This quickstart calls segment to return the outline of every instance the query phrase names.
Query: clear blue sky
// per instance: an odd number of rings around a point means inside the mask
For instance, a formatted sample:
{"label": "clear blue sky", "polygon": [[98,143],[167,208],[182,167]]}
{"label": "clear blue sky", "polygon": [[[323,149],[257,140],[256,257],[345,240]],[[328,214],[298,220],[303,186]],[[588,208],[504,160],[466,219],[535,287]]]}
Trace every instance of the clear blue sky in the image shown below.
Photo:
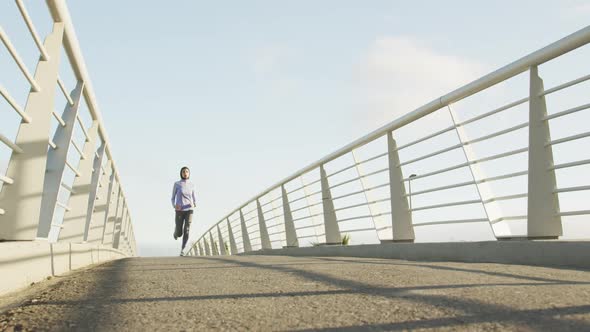
{"label": "clear blue sky", "polygon": [[[198,192],[198,206],[192,230],[195,236],[231,210],[278,180],[417,106],[583,27],[590,22],[590,1],[287,1],[128,1],[69,1],[69,7],[128,197],[141,253],[154,254],[177,253],[178,243],[171,241],[173,212],[169,202],[172,186],[182,165],[190,166]],[[437,63],[426,74],[412,58]],[[384,78],[380,67],[396,75]],[[33,14],[37,5],[27,0]]]}

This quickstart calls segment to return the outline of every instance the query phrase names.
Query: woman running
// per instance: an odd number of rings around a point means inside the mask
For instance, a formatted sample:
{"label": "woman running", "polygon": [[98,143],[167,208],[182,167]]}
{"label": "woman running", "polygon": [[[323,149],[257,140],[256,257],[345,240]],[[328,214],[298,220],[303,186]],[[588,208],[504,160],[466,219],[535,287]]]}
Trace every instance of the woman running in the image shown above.
{"label": "woman running", "polygon": [[192,221],[193,208],[196,206],[195,201],[195,192],[193,183],[189,181],[190,175],[190,171],[188,167],[181,167],[180,174],[181,180],[174,183],[172,198],[172,204],[175,209],[176,216],[175,217],[175,224],[174,239],[176,240],[182,236],[182,247],[180,252],[180,256],[184,256],[184,249],[188,240],[191,221]]}

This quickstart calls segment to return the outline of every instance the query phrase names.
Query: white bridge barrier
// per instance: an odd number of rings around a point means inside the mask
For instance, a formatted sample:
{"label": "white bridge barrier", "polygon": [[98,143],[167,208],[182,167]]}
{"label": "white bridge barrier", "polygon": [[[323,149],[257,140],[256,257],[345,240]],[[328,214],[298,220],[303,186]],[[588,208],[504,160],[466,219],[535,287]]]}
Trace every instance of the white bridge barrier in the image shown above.
{"label": "white bridge barrier", "polygon": [[590,238],[590,154],[589,143],[590,75],[589,58],[590,26],[570,35],[428,103],[307,166],[266,189],[225,216],[198,238],[191,250],[192,255],[224,255],[283,248],[341,244],[344,237],[371,242],[439,242]]}
{"label": "white bridge barrier", "polygon": [[0,285],[0,295],[26,287],[32,283],[41,281],[51,276],[57,276],[82,267],[121,258],[128,257],[128,253],[113,248],[107,245],[84,243],[67,243],[63,242],[51,243],[47,241],[14,241],[2,243],[0,255],[0,274],[2,278]]}
{"label": "white bridge barrier", "polygon": [[[136,244],[128,206],[93,89],[67,7],[64,0],[46,0],[46,7],[40,2],[29,2],[35,10],[29,12],[23,0],[1,3],[0,10],[17,20],[0,22],[1,55],[0,60],[0,156],[9,156],[7,164],[0,164],[0,234],[1,268],[26,269],[17,272],[25,279],[38,274],[33,265],[27,263],[27,257],[33,257],[37,260],[53,256],[49,251],[50,244],[55,249],[64,247],[103,248],[106,260],[110,247],[115,257],[136,255]],[[5,253],[15,245],[12,241],[25,241],[18,244],[20,252]],[[98,260],[92,258],[83,260],[87,265]],[[46,20],[32,20],[45,13]]]}

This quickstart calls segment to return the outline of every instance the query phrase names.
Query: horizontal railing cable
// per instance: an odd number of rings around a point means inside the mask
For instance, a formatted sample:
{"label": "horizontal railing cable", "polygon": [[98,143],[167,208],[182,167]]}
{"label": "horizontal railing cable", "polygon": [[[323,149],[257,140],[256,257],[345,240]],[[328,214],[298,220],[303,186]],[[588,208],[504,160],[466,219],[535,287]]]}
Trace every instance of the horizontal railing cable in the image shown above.
{"label": "horizontal railing cable", "polygon": [[292,204],[299,201],[310,197],[316,195],[320,194],[323,192],[320,190],[314,192],[303,196],[299,198],[295,199],[291,201],[288,202],[291,204]]}
{"label": "horizontal railing cable", "polygon": [[32,120],[30,116],[25,113],[20,105],[14,99],[2,85],[0,85],[0,93],[13,109],[21,118],[23,122],[27,123],[31,123]]}
{"label": "horizontal railing cable", "polygon": [[[489,161],[506,157],[521,153],[528,151],[528,147],[524,147],[526,148],[522,148],[506,152],[490,156],[475,160],[455,165],[441,169],[433,171],[418,175],[411,178],[414,180],[431,176],[443,173],[457,169],[469,166],[473,164]],[[410,179],[409,177],[402,180],[404,181],[409,181]]]}
{"label": "horizontal railing cable", "polygon": [[305,219],[312,218],[318,216],[323,215],[323,211],[322,213],[319,213],[315,214],[302,217],[296,218],[292,220],[293,222],[298,221]]}
{"label": "horizontal railing cable", "polygon": [[13,151],[17,153],[23,153],[23,150],[18,146],[6,137],[0,133],[0,141],[3,143]]}
{"label": "horizontal railing cable", "polygon": [[584,76],[570,81],[544,91],[538,95],[539,97],[548,95],[550,94],[572,86],[576,85],[585,81],[590,80],[590,75],[586,75]]}
{"label": "horizontal railing cable", "polygon": [[369,177],[373,175],[379,174],[385,172],[389,170],[389,168],[384,168],[359,176],[354,178],[334,185],[330,186],[330,189],[333,189],[343,185]]}
{"label": "horizontal railing cable", "polygon": [[577,191],[581,191],[590,190],[590,186],[575,186],[577,187],[572,187],[558,188],[553,191],[555,193],[573,192]]}
{"label": "horizontal railing cable", "polygon": [[560,212],[556,215],[561,216],[573,216],[584,215],[588,215],[590,214],[590,210],[580,210],[576,211],[570,211]]}
{"label": "horizontal railing cable", "polygon": [[429,209],[433,209],[447,207],[472,204],[481,203],[482,203],[482,201],[478,199],[476,200],[468,200],[455,202],[439,204],[424,206],[413,208],[409,211],[417,211]]}
{"label": "horizontal railing cable", "polygon": [[499,113],[503,111],[507,110],[529,101],[529,97],[525,97],[518,100],[505,105],[488,112],[472,118],[464,121],[457,124],[457,126],[464,126],[471,123],[478,121],[485,118]]}
{"label": "horizontal railing cable", "polygon": [[364,190],[357,191],[338,196],[332,198],[332,200],[335,200],[351,196],[356,195],[361,193],[366,192],[380,188],[387,186],[389,186],[389,182],[382,184],[364,189]]}
{"label": "horizontal railing cable", "polygon": [[364,215],[352,217],[345,218],[337,220],[338,223],[354,220],[371,218],[380,216],[384,214],[385,213],[381,213],[383,214],[375,215],[374,216],[370,214],[368,215]]}
{"label": "horizontal railing cable", "polygon": [[300,190],[313,185],[320,182],[321,180],[322,179],[317,179],[319,180],[316,180],[295,189],[288,191],[287,190],[287,194],[291,194],[292,193]]}
{"label": "horizontal railing cable", "polygon": [[30,84],[31,87],[34,92],[39,92],[40,88],[38,84],[30,73],[20,56],[0,25],[0,39],[4,44],[9,53],[10,54],[25,77]]}
{"label": "horizontal railing cable", "polygon": [[362,232],[371,231],[375,231],[375,228],[363,228],[359,229],[350,229],[340,231],[343,233],[349,233]]}
{"label": "horizontal railing cable", "polygon": [[77,114],[76,117],[77,122],[78,122],[83,134],[85,137],[86,142],[89,142],[90,140],[90,139],[89,135],[79,114]]}
{"label": "horizontal railing cable", "polygon": [[315,228],[319,226],[323,226],[321,225],[310,225],[306,226],[298,227],[294,228],[297,230],[300,230],[312,228]]}
{"label": "horizontal railing cable", "polygon": [[64,96],[67,100],[69,105],[72,106],[74,105],[74,102],[69,93],[68,93],[64,83],[58,75],[58,77],[57,82],[59,87],[62,92]]}
{"label": "horizontal railing cable", "polygon": [[53,112],[52,110],[52,114],[54,117],[58,122],[61,126],[61,127],[65,127],[66,125],[66,124],[62,117],[54,110]]}
{"label": "horizontal railing cable", "polygon": [[358,207],[365,206],[373,204],[383,202],[388,201],[391,199],[389,197],[381,199],[369,201],[348,206],[336,208],[334,210],[335,212],[338,211],[354,208]]}
{"label": "horizontal railing cable", "polygon": [[523,220],[527,219],[527,216],[525,215],[517,215],[515,216],[506,216],[495,219],[490,221],[491,224],[494,224],[503,221]]}
{"label": "horizontal railing cable", "polygon": [[290,211],[293,213],[303,210],[308,209],[315,206],[323,204],[322,203],[321,201],[316,203],[304,206],[299,208],[293,209]]}
{"label": "horizontal railing cable", "polygon": [[485,204],[490,203],[496,201],[510,200],[515,199],[525,198],[529,195],[526,193],[522,193],[524,194],[518,194],[502,196],[495,197],[483,200],[482,202]]}
{"label": "horizontal railing cable", "polygon": [[4,183],[5,184],[13,184],[14,182],[15,181],[11,178],[7,176],[0,174],[0,181]]}
{"label": "horizontal railing cable", "polygon": [[563,116],[575,113],[580,111],[585,110],[590,108],[590,104],[586,104],[566,110],[552,114],[549,115],[544,118],[544,120],[549,120],[557,118]]}
{"label": "horizontal railing cable", "polygon": [[554,165],[550,167],[549,166],[549,170],[553,170],[556,169],[573,167],[578,166],[586,165],[590,164],[590,159],[583,159],[585,160],[572,161],[572,162]]}
{"label": "horizontal railing cable", "polygon": [[545,144],[546,147],[549,146],[563,143],[588,137],[590,137],[590,132],[584,132],[586,133],[582,133],[566,137],[559,139],[553,140]]}
{"label": "horizontal railing cable", "polygon": [[357,162],[351,165],[339,170],[327,175],[328,178],[346,171],[356,167],[364,163],[380,158],[389,154],[386,152],[377,155],[368,159]]}
{"label": "horizontal railing cable", "polygon": [[82,150],[74,140],[71,140],[71,143],[72,145],[78,153],[83,160],[87,158],[86,157],[82,151]]}
{"label": "horizontal railing cable", "polygon": [[45,61],[49,60],[49,56],[43,44],[27,11],[26,8],[21,0],[15,0],[15,1],[23,19],[24,20],[31,35],[35,43],[41,54],[41,58]]}
{"label": "horizontal railing cable", "polygon": [[468,223],[485,222],[489,222],[489,220],[485,218],[475,218],[473,219],[452,220],[435,221],[429,222],[414,223],[413,225],[414,227],[427,226],[438,225],[451,224]]}

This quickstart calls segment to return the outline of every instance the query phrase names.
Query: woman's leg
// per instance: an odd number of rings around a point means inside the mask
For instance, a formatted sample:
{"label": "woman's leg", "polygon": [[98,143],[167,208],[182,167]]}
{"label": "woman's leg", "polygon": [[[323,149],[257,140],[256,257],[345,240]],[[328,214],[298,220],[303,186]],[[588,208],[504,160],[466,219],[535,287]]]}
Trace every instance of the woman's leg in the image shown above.
{"label": "woman's leg", "polygon": [[175,211],[175,229],[174,234],[175,240],[179,237],[183,236],[182,235],[183,216],[183,212],[181,211]]}
{"label": "woman's leg", "polygon": [[192,222],[192,216],[193,212],[194,211],[190,210],[189,211],[185,211],[184,225],[183,234],[184,232],[183,238],[182,249],[184,249],[188,240],[191,222]]}

